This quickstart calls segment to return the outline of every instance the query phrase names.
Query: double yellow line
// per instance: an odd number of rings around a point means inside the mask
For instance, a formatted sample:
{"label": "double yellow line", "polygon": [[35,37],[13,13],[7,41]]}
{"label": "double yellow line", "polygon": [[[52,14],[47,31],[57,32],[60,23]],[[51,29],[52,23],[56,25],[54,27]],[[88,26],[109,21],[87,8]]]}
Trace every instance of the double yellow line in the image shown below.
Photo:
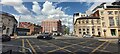
{"label": "double yellow line", "polygon": [[[83,44],[91,40],[88,40],[88,41],[77,43],[79,44],[74,44],[66,42],[64,43],[72,44],[67,46],[66,46],[58,48],[59,49],[53,49],[55,50],[48,51],[48,53],[55,52],[55,51],[64,49],[70,47],[80,44]],[[76,54],[74,52],[71,53]],[[69,51],[68,50],[68,52],[69,52]],[[70,52],[71,52],[71,51],[70,50]]]}
{"label": "double yellow line", "polygon": [[[24,43],[24,39],[22,39],[22,47],[25,47]],[[26,49],[22,48],[22,52],[25,52],[25,50]]]}
{"label": "double yellow line", "polygon": [[[32,50],[32,54],[37,54],[36,51],[28,39],[26,39],[26,40],[28,44],[31,48]],[[25,40],[23,38],[22,40],[22,47],[24,47],[25,47],[25,42],[24,44]],[[22,51],[23,52],[25,52],[25,49],[23,48]]]}
{"label": "double yellow line", "polygon": [[90,54],[93,54],[95,52],[104,45],[109,41],[106,41],[104,42],[92,51]]}

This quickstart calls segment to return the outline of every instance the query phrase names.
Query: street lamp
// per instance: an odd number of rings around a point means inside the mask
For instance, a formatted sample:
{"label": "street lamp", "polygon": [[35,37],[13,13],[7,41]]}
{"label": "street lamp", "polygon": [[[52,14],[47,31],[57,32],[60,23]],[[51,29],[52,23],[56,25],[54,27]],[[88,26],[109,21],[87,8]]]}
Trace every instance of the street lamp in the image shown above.
{"label": "street lamp", "polygon": [[103,30],[104,34],[104,35],[106,39],[106,29]]}

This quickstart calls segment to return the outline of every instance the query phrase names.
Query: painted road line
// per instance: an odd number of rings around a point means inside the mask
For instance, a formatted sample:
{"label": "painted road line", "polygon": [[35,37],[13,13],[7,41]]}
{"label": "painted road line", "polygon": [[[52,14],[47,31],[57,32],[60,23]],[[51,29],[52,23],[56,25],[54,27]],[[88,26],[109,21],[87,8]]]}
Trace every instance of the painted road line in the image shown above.
{"label": "painted road line", "polygon": [[[59,48],[56,49],[61,50],[59,49],[64,50],[66,51],[74,54],[72,51],[62,48],[54,44],[50,43],[46,41],[42,41],[42,42],[50,44],[55,46]],[[50,50],[52,51],[48,51],[47,54],[53,52],[58,51],[56,50]],[[40,41],[40,40],[39,39],[39,41]]]}
{"label": "painted road line", "polygon": [[31,48],[33,52],[33,54],[37,54],[34,48],[31,44],[29,40],[27,38],[26,40],[27,42]]}
{"label": "painted road line", "polygon": [[[24,40],[23,38],[22,41],[22,47],[25,47]],[[22,48],[22,52],[25,52],[25,50],[26,49]]]}
{"label": "painted road line", "polygon": [[100,48],[106,43],[109,41],[106,41],[104,42],[96,48],[89,54],[91,54],[95,52]]}
{"label": "painted road line", "polygon": [[[40,48],[40,46],[36,44],[35,46],[37,47],[37,50],[38,48],[41,52],[45,52]],[[29,40],[30,42],[34,44],[35,44],[35,41],[34,41],[30,39]]]}
{"label": "painted road line", "polygon": [[108,42],[104,48],[103,47],[104,50],[108,47],[111,42],[112,41],[108,41]]}
{"label": "painted road line", "polygon": [[[88,46],[98,43],[97,42],[93,42],[95,43],[92,43],[86,46],[80,45],[81,47],[91,49],[95,49],[93,48]],[[79,51],[77,50],[81,50],[79,49],[74,51],[74,52]],[[83,50],[81,51],[85,52],[87,51]]]}
{"label": "painted road line", "polygon": [[[63,49],[74,46],[74,45],[78,45],[80,43],[76,44],[72,44],[68,46],[62,47],[59,48],[54,50],[48,51],[49,53],[52,52]],[[87,42],[91,40],[89,40],[85,42],[81,42],[83,43],[86,43]],[[70,44],[70,43],[69,42],[69,44]],[[74,53],[74,52],[73,51],[73,53]]]}

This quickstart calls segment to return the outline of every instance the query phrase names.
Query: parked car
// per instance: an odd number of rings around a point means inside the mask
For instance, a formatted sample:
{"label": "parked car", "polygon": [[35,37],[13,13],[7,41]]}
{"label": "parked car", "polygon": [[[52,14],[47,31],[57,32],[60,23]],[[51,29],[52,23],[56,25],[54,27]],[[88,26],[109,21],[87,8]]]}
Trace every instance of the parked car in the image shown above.
{"label": "parked car", "polygon": [[93,38],[93,36],[86,34],[85,34],[81,37],[86,38]]}
{"label": "parked car", "polygon": [[7,35],[2,35],[2,42],[9,41],[11,40],[11,37]]}
{"label": "parked car", "polygon": [[52,34],[48,34],[44,33],[46,34],[42,34],[38,36],[37,35],[37,39],[46,39],[49,40],[54,38],[50,35]]}
{"label": "parked car", "polygon": [[118,40],[118,44],[120,45],[120,37]]}

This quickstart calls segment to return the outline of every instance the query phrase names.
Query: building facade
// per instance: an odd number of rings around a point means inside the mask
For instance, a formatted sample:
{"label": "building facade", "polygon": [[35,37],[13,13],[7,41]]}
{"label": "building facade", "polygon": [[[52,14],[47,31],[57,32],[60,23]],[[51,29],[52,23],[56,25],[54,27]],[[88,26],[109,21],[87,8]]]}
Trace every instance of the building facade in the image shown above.
{"label": "building facade", "polygon": [[[3,28],[1,30],[3,35],[4,34],[10,36],[14,36],[14,35],[16,31],[17,23],[18,23],[14,16],[8,13],[2,12],[0,14],[0,25],[1,27],[0,28]],[[1,22],[1,20],[2,20],[2,21]]]}
{"label": "building facade", "polygon": [[54,31],[61,33],[62,33],[62,28],[61,21],[56,19],[49,19],[42,21],[42,24],[41,25],[43,29],[42,32],[44,33],[45,32],[52,33]]}
{"label": "building facade", "polygon": [[83,13],[74,13],[73,17],[73,21],[75,24],[76,19],[82,17],[87,17],[87,14]]}
{"label": "building facade", "polygon": [[81,18],[77,18],[74,24],[74,35],[75,33],[78,37],[82,37],[82,35],[86,34],[93,35],[97,35],[101,36],[101,25],[100,18],[98,17],[79,17]]}
{"label": "building facade", "polygon": [[118,38],[116,37],[120,36],[120,29],[119,31],[120,27],[120,5],[114,5],[111,3],[107,4],[109,3],[103,3],[99,6],[98,6],[94,9],[93,10],[93,14],[90,16],[93,16],[100,17],[101,21],[101,26],[102,32],[101,30],[102,34],[101,32],[102,36],[102,37],[109,38]]}
{"label": "building facade", "polygon": [[[20,22],[19,25],[19,30],[21,27],[23,33],[23,30],[26,31],[28,32],[25,32],[22,34],[28,33],[25,35],[31,35],[38,34],[42,32],[42,27],[40,25],[36,25],[32,23],[28,22]],[[30,31],[28,31],[28,30],[29,30]]]}

